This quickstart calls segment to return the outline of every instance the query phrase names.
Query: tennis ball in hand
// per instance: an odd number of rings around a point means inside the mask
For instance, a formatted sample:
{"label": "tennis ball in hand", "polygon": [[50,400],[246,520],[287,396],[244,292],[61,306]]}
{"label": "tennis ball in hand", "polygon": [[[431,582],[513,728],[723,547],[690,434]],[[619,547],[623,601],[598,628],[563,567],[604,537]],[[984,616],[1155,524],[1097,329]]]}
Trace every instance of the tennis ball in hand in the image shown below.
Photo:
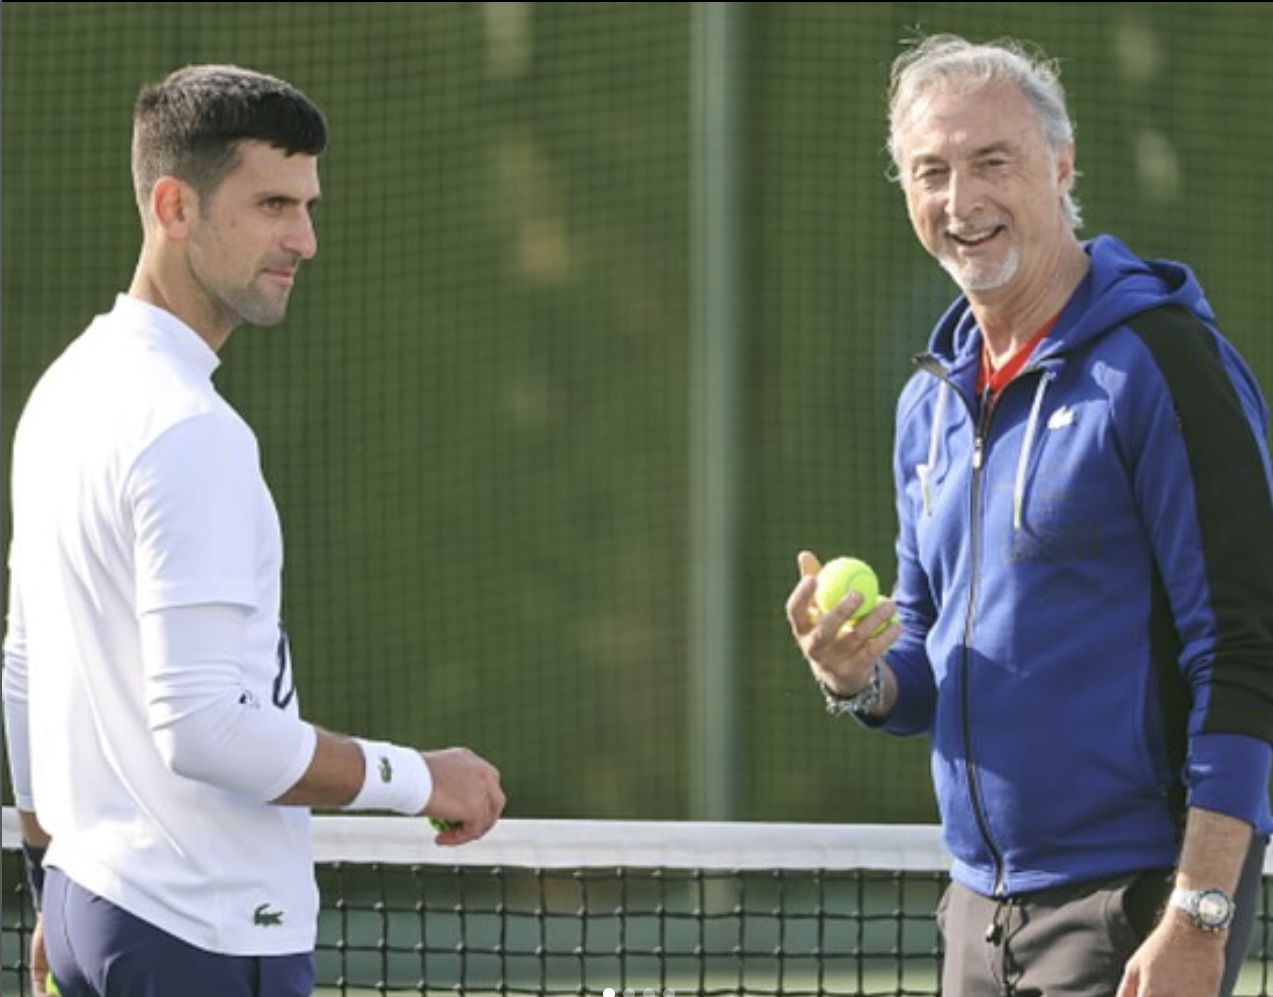
{"label": "tennis ball in hand", "polygon": [[45,987],[45,991],[48,997],[62,997],[61,992],[57,985],[56,981],[51,971],[46,975]]}
{"label": "tennis ball in hand", "polygon": [[[874,610],[880,600],[877,576],[871,567],[860,559],[849,557],[838,557],[828,562],[818,573],[815,601],[823,614],[830,612],[849,592],[856,591],[862,594],[864,600],[842,629],[841,633],[851,629],[853,624]],[[890,621],[880,626],[871,636],[877,637],[899,620],[896,613]]]}
{"label": "tennis ball in hand", "polygon": [[837,557],[822,567],[818,574],[815,601],[823,614],[829,613],[837,604],[851,592],[856,591],[862,595],[863,601],[850,618],[849,623],[855,622],[873,610],[879,598],[878,581],[876,574],[868,564],[856,558],[848,557]]}
{"label": "tennis ball in hand", "polygon": [[435,831],[444,832],[460,826],[462,822],[453,820],[433,817],[429,817],[428,822]]}

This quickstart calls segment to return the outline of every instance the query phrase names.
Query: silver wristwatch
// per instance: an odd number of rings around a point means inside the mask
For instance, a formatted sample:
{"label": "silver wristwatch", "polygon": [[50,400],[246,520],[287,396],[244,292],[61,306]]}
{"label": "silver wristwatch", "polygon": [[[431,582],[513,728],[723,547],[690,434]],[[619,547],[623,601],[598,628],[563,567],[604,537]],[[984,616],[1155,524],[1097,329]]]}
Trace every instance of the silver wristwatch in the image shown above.
{"label": "silver wristwatch", "polygon": [[838,695],[823,683],[818,683],[825,697],[827,712],[833,715],[851,714],[860,717],[869,715],[883,702],[884,690],[882,670],[878,662],[873,667],[867,685],[855,694],[847,697]]}
{"label": "silver wristwatch", "polygon": [[1228,929],[1233,922],[1236,912],[1236,905],[1232,897],[1218,889],[1196,890],[1184,890],[1176,887],[1170,895],[1169,905],[1183,911],[1197,928],[1205,932],[1219,932]]}

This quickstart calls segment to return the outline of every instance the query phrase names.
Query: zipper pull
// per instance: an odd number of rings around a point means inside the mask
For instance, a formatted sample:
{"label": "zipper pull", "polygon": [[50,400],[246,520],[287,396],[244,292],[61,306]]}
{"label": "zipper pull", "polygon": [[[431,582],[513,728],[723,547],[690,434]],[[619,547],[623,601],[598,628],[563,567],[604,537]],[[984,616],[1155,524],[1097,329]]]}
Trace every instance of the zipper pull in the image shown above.
{"label": "zipper pull", "polygon": [[980,470],[982,465],[984,445],[991,414],[995,400],[995,396],[987,385],[982,394],[980,401],[980,411],[975,426],[972,464],[974,471]]}

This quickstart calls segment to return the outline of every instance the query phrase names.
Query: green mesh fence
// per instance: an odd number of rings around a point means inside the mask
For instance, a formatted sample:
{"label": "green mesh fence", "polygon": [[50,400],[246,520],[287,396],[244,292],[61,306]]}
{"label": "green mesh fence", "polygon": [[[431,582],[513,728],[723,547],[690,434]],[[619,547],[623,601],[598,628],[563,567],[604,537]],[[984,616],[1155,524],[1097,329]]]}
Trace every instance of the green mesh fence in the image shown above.
{"label": "green mesh fence", "polygon": [[[184,62],[225,60],[291,79],[325,107],[334,137],[321,168],[320,255],[303,271],[286,324],[270,330],[243,328],[231,338],[217,382],[257,431],[287,540],[286,613],[306,715],[328,727],[423,744],[470,743],[502,766],[513,816],[686,817],[692,740],[690,428],[693,4],[538,4],[6,3],[3,8],[3,434],[6,462],[15,416],[40,370],[130,279],[138,241],[127,163],[131,103],[138,88]],[[740,564],[738,818],[900,821],[933,819],[924,744],[876,737],[825,717],[781,616],[799,547],[866,556],[889,581],[894,526],[888,461],[894,398],[953,287],[913,239],[883,154],[886,67],[911,29],[1032,38],[1061,60],[1076,120],[1087,232],[1114,231],[1146,255],[1183,258],[1199,272],[1226,331],[1270,385],[1273,349],[1264,333],[1273,287],[1264,277],[1273,202],[1265,194],[1264,153],[1273,151],[1270,7],[1262,4],[742,4],[744,249]]]}

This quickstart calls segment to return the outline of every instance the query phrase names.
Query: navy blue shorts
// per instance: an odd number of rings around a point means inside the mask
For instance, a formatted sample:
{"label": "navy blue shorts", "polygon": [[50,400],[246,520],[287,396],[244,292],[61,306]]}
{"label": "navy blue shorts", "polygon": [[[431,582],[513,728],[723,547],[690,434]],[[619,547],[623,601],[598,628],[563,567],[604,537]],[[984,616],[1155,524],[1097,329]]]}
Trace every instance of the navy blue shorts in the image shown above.
{"label": "navy blue shorts", "polygon": [[48,868],[43,896],[45,941],[49,963],[64,997],[246,997],[309,997],[314,988],[315,969],[313,953],[255,957],[226,955],[209,952],[184,942],[78,886],[56,868]]}

